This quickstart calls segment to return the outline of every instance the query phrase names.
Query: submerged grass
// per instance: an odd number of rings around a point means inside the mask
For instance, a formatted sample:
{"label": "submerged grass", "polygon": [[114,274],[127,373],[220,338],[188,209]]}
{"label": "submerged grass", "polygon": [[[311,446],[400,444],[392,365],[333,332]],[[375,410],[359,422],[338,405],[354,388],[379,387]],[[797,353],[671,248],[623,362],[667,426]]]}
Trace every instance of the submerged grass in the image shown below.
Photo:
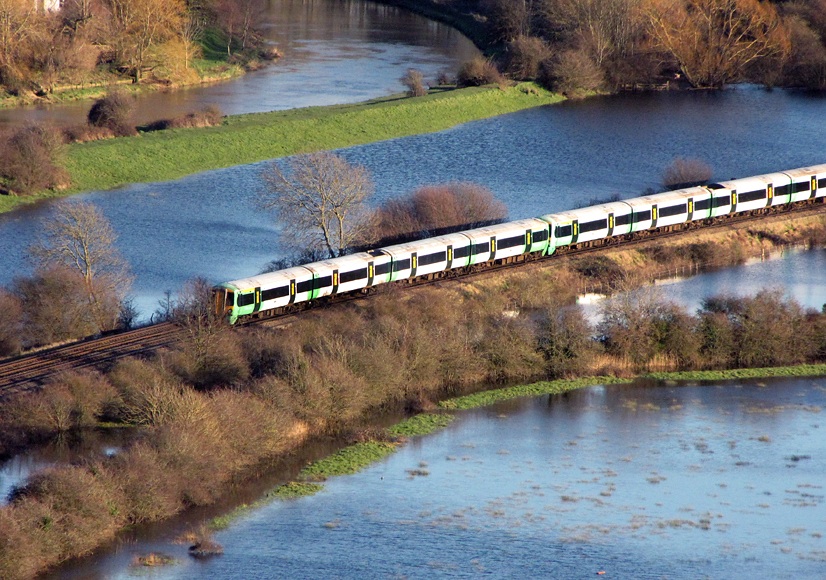
{"label": "submerged grass", "polygon": [[397,445],[393,443],[373,441],[368,441],[355,444],[345,448],[330,456],[313,463],[304,469],[300,475],[301,479],[312,481],[322,481],[328,477],[334,476],[354,474],[375,462],[391,454],[396,451]]}
{"label": "submerged grass", "polygon": [[427,435],[447,426],[456,418],[451,414],[443,414],[425,413],[411,417],[387,430],[388,434],[395,437],[410,437]]}
{"label": "submerged grass", "polygon": [[644,375],[645,377],[663,380],[681,380],[710,381],[751,378],[792,377],[821,376],[826,375],[826,364],[807,364],[787,367],[774,367],[703,371],[661,372]]}
{"label": "submerged grass", "polygon": [[575,379],[566,379],[551,381],[541,381],[536,383],[486,391],[452,399],[440,402],[439,406],[445,409],[456,410],[462,410],[491,405],[497,402],[520,397],[534,396],[550,394],[557,394],[585,387],[603,384],[630,383],[630,379],[607,377],[590,377]]}

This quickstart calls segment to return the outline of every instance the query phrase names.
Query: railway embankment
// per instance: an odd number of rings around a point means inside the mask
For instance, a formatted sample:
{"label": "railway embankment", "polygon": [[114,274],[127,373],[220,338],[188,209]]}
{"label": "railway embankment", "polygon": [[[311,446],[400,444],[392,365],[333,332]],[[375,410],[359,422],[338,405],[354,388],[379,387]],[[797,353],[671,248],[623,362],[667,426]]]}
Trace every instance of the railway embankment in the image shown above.
{"label": "railway embankment", "polygon": [[250,163],[301,153],[335,149],[395,138],[444,130],[468,122],[561,101],[563,97],[549,92],[531,83],[497,87],[476,87],[434,91],[423,97],[393,96],[357,104],[306,108],[226,117],[221,126],[153,131],[135,136],[67,145],[65,165],[72,185],[65,190],[26,197],[0,196],[0,212],[8,211],[24,203],[86,191],[111,189],[132,183],[171,180],[199,172]]}
{"label": "railway embankment", "polygon": [[[549,260],[514,270],[407,290],[388,288],[369,300],[304,313],[288,326],[238,329],[205,328],[193,339],[144,359],[120,360],[107,374],[77,373],[60,377],[41,391],[17,397],[0,406],[5,439],[27,433],[37,438],[96,426],[103,420],[140,429],[141,437],[113,457],[95,457],[80,465],[56,467],[38,475],[0,513],[0,577],[23,579],[69,558],[91,552],[112,541],[124,527],[164,519],[191,506],[214,503],[236,485],[313,437],[399,441],[370,426],[372,417],[404,409],[412,413],[435,408],[439,401],[484,390],[492,384],[530,383],[538,378],[606,376],[611,382],[656,371],[701,369],[722,372],[750,361],[752,366],[822,362],[826,351],[826,314],[802,311],[772,295],[744,301],[752,326],[746,330],[728,326],[712,311],[705,321],[718,332],[704,335],[702,320],[677,309],[640,309],[632,327],[610,327],[612,342],[598,343],[590,339],[591,330],[570,306],[581,288],[629,289],[684,266],[694,270],[736,263],[795,243],[821,247],[826,239],[826,218],[821,212],[803,217],[778,216],[628,248]],[[746,356],[753,345],[740,342],[708,342],[709,337],[736,337],[741,330],[759,334],[769,345],[781,340],[795,348],[767,350],[754,359]],[[729,353],[729,358],[693,358],[685,345]],[[556,390],[591,384],[587,380],[553,384]],[[724,318],[736,321],[743,313],[734,308]],[[523,396],[544,391],[530,388],[515,392]],[[789,330],[809,340],[805,349]],[[627,350],[634,344],[646,345],[649,350]],[[806,373],[823,371],[818,367],[802,367]]]}

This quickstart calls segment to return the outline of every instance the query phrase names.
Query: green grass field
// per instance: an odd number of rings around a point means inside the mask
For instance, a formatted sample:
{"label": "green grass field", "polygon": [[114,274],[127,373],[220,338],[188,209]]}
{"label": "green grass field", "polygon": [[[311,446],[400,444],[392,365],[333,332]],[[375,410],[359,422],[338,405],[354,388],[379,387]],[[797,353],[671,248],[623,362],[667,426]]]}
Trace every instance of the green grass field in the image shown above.
{"label": "green grass field", "polygon": [[[209,128],[179,129],[146,133],[139,136],[68,145],[66,166],[71,176],[72,186],[60,195],[95,190],[110,189],[132,183],[172,180],[194,173],[302,153],[340,148],[389,139],[444,130],[463,123],[560,101],[562,97],[547,92],[529,83],[503,89],[494,87],[470,88],[437,92],[420,98],[390,97],[358,104],[308,108],[228,117],[223,125]],[[23,203],[54,196],[54,192],[28,198],[0,197],[0,212],[9,210]]]}

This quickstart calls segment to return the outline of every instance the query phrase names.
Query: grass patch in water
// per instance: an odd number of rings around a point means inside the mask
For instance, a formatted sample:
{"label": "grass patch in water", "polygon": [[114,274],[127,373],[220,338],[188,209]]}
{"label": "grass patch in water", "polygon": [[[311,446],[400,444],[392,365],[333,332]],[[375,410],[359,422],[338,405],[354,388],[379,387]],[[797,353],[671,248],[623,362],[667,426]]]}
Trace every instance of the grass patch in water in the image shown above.
{"label": "grass patch in water", "polygon": [[387,431],[389,435],[397,437],[410,437],[427,435],[447,426],[456,418],[452,415],[448,414],[442,414],[424,413],[412,417],[388,429]]}
{"label": "grass patch in water", "polygon": [[279,486],[267,494],[268,498],[283,500],[287,500],[296,499],[313,495],[323,490],[324,486],[318,483],[304,482],[292,482]]}
{"label": "grass patch in water", "polygon": [[345,448],[328,457],[315,462],[303,469],[300,475],[302,479],[313,481],[322,481],[329,477],[334,476],[354,474],[375,462],[393,453],[398,448],[394,443],[370,441],[355,444]]}
{"label": "grass patch in water", "polygon": [[776,367],[754,368],[706,371],[661,372],[643,375],[647,378],[652,378],[662,380],[711,381],[738,379],[782,377],[801,377],[826,375],[826,364],[808,364],[785,367]]}
{"label": "grass patch in water", "polygon": [[440,402],[439,406],[445,409],[456,410],[463,410],[491,405],[497,402],[515,398],[551,394],[557,394],[581,388],[598,385],[625,383],[631,382],[630,380],[613,377],[587,377],[579,379],[567,379],[551,381],[543,381],[527,385],[523,385],[481,392]]}

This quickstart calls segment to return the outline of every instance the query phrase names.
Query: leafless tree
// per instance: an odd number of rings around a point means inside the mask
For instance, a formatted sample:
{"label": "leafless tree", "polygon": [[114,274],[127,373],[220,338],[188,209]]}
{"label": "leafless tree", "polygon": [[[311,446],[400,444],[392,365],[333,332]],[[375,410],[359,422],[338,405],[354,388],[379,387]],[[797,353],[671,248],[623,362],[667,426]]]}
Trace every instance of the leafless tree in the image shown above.
{"label": "leafless tree", "polygon": [[117,237],[109,222],[93,204],[83,202],[63,201],[56,203],[50,220],[45,223],[41,239],[32,246],[31,253],[41,268],[62,267],[77,272],[83,279],[88,305],[94,315],[98,330],[103,331],[116,327],[120,305],[132,283],[128,266],[114,245]]}
{"label": "leafless tree", "polygon": [[332,257],[343,255],[348,248],[361,241],[367,226],[368,212],[366,201],[373,192],[374,187],[368,171],[362,166],[353,165],[337,155],[326,152],[291,157],[287,172],[276,162],[272,163],[262,173],[267,188],[259,197],[260,206],[274,211],[282,225],[282,238],[298,250],[322,248]]}
{"label": "leafless tree", "polygon": [[788,31],[772,4],[758,0],[651,0],[648,16],[651,34],[659,46],[676,59],[683,74],[692,85],[700,87],[720,87],[728,83],[744,78],[747,68],[762,59],[773,58],[783,59],[791,50]]}
{"label": "leafless tree", "polygon": [[408,95],[414,97],[419,97],[427,94],[427,89],[422,72],[412,68],[407,70],[406,74],[401,79],[402,84],[408,89]]}
{"label": "leafless tree", "polygon": [[680,158],[679,157],[674,159],[664,171],[662,180],[665,187],[672,189],[705,183],[712,177],[712,169],[704,162],[698,159]]}

